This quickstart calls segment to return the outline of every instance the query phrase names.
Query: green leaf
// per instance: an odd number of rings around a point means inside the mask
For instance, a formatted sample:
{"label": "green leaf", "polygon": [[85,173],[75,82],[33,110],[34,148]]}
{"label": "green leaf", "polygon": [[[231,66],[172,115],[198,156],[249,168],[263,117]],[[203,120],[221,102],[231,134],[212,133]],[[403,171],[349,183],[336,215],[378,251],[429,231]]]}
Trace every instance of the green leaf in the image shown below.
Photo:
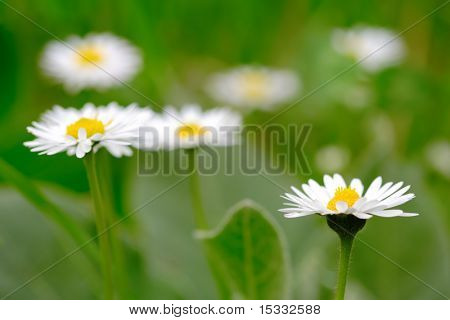
{"label": "green leaf", "polygon": [[288,277],[288,256],[283,236],[269,215],[249,200],[245,200],[232,209],[219,227],[215,230],[197,233],[197,236],[203,240],[207,248],[210,261],[215,277],[222,277],[222,282],[226,284],[233,297],[251,299],[281,299],[286,297]]}

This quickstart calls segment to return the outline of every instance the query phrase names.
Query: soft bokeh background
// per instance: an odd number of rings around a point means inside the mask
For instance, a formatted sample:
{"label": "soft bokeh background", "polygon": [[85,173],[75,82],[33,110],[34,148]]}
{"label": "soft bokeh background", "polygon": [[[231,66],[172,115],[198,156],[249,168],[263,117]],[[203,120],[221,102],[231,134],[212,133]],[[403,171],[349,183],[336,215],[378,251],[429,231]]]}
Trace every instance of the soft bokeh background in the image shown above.
{"label": "soft bokeh background", "polygon": [[[44,44],[52,38],[51,33],[63,38],[71,34],[110,31],[129,40],[142,49],[145,67],[130,85],[161,105],[197,102],[209,108],[215,103],[203,93],[204,81],[210,73],[241,64],[256,64],[292,69],[302,77],[304,95],[349,66],[353,61],[334,52],[330,43],[330,32],[335,28],[364,24],[387,27],[401,32],[445,1],[386,1],[364,0],[339,2],[328,0],[291,0],[269,1],[252,0],[140,1],[8,0],[24,17],[0,2],[0,153],[2,158],[40,185],[47,194],[93,232],[86,178],[81,160],[63,154],[49,157],[33,154],[21,144],[31,138],[24,128],[54,104],[80,107],[86,101],[102,104],[114,100],[122,104],[137,102],[142,105],[152,104],[142,96],[125,87],[104,92],[84,91],[77,95],[69,95],[42,75],[37,65]],[[358,175],[366,184],[379,174],[392,181],[402,180],[409,184],[418,197],[405,206],[406,210],[422,214],[415,218],[371,219],[359,237],[373,248],[356,242],[347,297],[367,299],[439,299],[444,298],[417,279],[450,296],[449,271],[449,176],[432,165],[438,154],[426,154],[433,142],[450,140],[450,103],[449,43],[450,7],[446,6],[406,33],[407,56],[401,65],[375,74],[368,74],[356,67],[303,101],[273,121],[284,124],[312,123],[313,129],[304,149],[313,171],[310,176],[287,177],[273,176],[274,181],[285,188],[311,177],[319,179],[330,170],[339,170],[348,178]],[[132,298],[215,298],[216,294],[198,243],[192,237],[193,226],[187,184],[182,183],[133,216],[123,227],[126,241],[130,294]],[[313,217],[286,221],[276,211],[281,205],[281,188],[260,176],[245,176],[238,173],[232,176],[219,175],[203,177],[205,205],[212,224],[216,225],[227,209],[241,199],[250,198],[267,208],[287,234],[292,263],[291,297],[297,299],[330,298],[334,286],[337,255],[337,238],[327,227],[324,219]],[[4,296],[74,248],[75,244],[56,226],[35,209],[14,189],[0,180],[0,295]],[[96,298],[100,281],[82,254],[78,253],[15,293],[11,298],[24,299]],[[123,214],[130,212],[180,179],[176,176],[136,177],[137,158],[113,160],[117,206]],[[246,116],[249,122],[268,120],[272,114],[263,112]],[[129,178],[125,179],[118,169],[129,169]],[[443,160],[448,175],[448,158]]]}

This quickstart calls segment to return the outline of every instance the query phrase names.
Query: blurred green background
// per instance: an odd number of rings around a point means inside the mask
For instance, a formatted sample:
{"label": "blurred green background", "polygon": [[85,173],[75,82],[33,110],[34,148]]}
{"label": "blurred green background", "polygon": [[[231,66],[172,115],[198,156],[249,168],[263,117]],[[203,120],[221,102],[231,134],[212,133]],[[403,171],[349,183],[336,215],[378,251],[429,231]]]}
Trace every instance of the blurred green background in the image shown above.
{"label": "blurred green background", "polygon": [[[55,104],[80,107],[88,100],[100,105],[114,100],[124,105],[136,102],[143,106],[153,104],[124,86],[103,92],[84,91],[77,95],[68,95],[61,86],[52,84],[39,70],[38,62],[43,46],[53,38],[49,32],[63,39],[69,35],[108,31],[128,39],[143,51],[144,67],[130,85],[161,105],[197,102],[208,108],[216,104],[204,94],[204,82],[210,73],[243,64],[257,64],[291,69],[300,75],[305,95],[354,62],[336,53],[330,45],[330,33],[335,28],[363,24],[386,27],[401,32],[445,1],[385,1],[365,0],[338,2],[329,0],[303,1],[286,0],[274,1],[246,0],[138,1],[7,0],[20,14],[0,2],[0,153],[2,158],[41,186],[43,190],[94,234],[87,184],[82,161],[65,155],[37,156],[21,145],[32,138],[24,129],[41,113]],[[312,178],[319,179],[328,169],[315,160],[318,150],[331,145],[345,150],[347,160],[338,168],[346,178],[360,177],[366,185],[379,174],[387,181],[406,181],[418,197],[404,206],[407,211],[421,213],[417,218],[372,219],[358,236],[389,260],[360,242],[356,242],[347,295],[351,299],[439,299],[444,298],[415,277],[446,295],[450,295],[449,266],[449,176],[434,168],[427,152],[431,143],[450,140],[450,100],[449,46],[450,8],[446,6],[404,34],[408,54],[401,65],[373,74],[354,68],[273,121],[285,125],[311,123],[313,128],[304,150],[313,171],[310,176],[287,177],[275,176],[270,178],[285,188]],[[138,212],[123,227],[132,298],[187,299],[215,298],[216,294],[198,242],[192,238],[193,225],[187,183],[182,183]],[[292,262],[291,297],[295,299],[330,298],[334,286],[337,255],[337,238],[326,226],[325,218],[311,217],[286,221],[276,210],[281,207],[281,188],[260,176],[246,176],[238,173],[232,176],[219,175],[202,177],[205,204],[212,225],[216,225],[229,207],[247,197],[268,208],[286,233]],[[30,205],[15,189],[0,180],[0,295],[4,296],[72,250],[76,246],[61,230]],[[69,299],[96,298],[100,285],[98,276],[79,252],[12,295],[13,299]],[[180,179],[176,176],[136,176],[138,156],[127,159],[114,159],[112,163],[118,211],[123,214],[130,212]],[[264,122],[275,113],[247,114],[247,122]],[[354,93],[363,100],[355,104]],[[119,169],[128,170],[128,175],[121,174]]]}

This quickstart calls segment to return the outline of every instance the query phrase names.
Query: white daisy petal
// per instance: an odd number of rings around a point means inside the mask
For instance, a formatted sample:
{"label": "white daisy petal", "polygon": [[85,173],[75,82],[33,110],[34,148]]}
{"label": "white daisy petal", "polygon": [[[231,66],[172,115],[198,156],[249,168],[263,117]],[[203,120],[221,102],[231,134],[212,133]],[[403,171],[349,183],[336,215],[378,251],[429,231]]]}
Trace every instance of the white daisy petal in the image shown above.
{"label": "white daisy petal", "polygon": [[346,184],[345,181],[341,175],[336,173],[336,174],[333,175],[334,182],[336,187],[346,188]]}
{"label": "white daisy petal", "polygon": [[403,184],[403,182],[398,182],[383,193],[380,193],[378,197],[377,196],[377,200],[381,200],[380,201],[388,197],[398,190],[399,189],[400,189]]}
{"label": "white daisy petal", "polygon": [[390,199],[384,200],[384,201],[380,203],[384,205],[387,207],[395,207],[405,203],[409,201],[415,197],[415,195],[413,194],[409,194],[398,197],[394,199]]}
{"label": "white daisy petal", "polygon": [[350,184],[350,188],[356,189],[355,190],[360,196],[362,196],[364,188],[362,183],[360,179],[355,178],[354,180],[353,178]]}
{"label": "white daisy petal", "polygon": [[355,212],[351,214],[357,217],[357,218],[366,220],[372,218],[373,216],[369,214],[359,212]]}
{"label": "white daisy petal", "polygon": [[365,198],[370,199],[377,193],[380,188],[382,183],[382,179],[381,177],[377,177],[370,185],[366,192],[364,196]]}
{"label": "white daisy petal", "polygon": [[402,210],[383,210],[381,211],[371,212],[372,215],[374,215],[382,217],[395,217],[400,216],[404,213],[403,212]]}
{"label": "white daisy petal", "polygon": [[325,187],[328,193],[329,197],[333,197],[334,194],[337,187],[334,182],[334,179],[330,176],[325,174],[323,179]]}
{"label": "white daisy petal", "polygon": [[345,213],[347,211],[348,207],[348,206],[347,202],[343,201],[338,201],[337,203],[336,201],[336,206],[338,214],[339,213]]}
{"label": "white daisy petal", "polygon": [[284,217],[287,218],[292,218],[303,217],[308,216],[313,214],[315,214],[311,212],[301,213],[303,212],[299,212],[297,213],[290,213],[284,214]]}
{"label": "white daisy petal", "polygon": [[420,215],[417,213],[408,213],[404,212],[399,216],[402,217],[412,217]]}

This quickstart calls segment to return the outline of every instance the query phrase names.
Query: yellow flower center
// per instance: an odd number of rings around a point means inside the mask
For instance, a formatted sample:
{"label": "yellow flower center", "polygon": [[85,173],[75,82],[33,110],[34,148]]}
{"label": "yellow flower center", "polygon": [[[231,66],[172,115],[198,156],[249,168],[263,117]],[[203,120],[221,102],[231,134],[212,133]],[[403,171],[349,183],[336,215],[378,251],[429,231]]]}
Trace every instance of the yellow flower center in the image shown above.
{"label": "yellow flower center", "polygon": [[84,118],[85,117],[81,118],[75,122],[67,126],[66,130],[66,134],[71,136],[75,138],[78,138],[78,132],[80,128],[84,128],[86,130],[87,136],[88,137],[90,137],[98,133],[102,134],[106,131],[105,130],[104,124],[100,121],[96,119]]}
{"label": "yellow flower center", "polygon": [[205,128],[204,128],[197,124],[193,123],[189,123],[182,126],[178,128],[177,133],[180,138],[186,138],[195,136],[199,136],[205,133],[206,132]]}
{"label": "yellow flower center", "polygon": [[348,207],[352,207],[356,201],[360,198],[359,194],[353,189],[348,187],[346,188],[338,187],[335,192],[335,194],[333,198],[328,202],[327,208],[330,210],[337,211],[336,204],[337,202],[342,201],[346,202],[348,206]]}
{"label": "yellow flower center", "polygon": [[264,97],[265,91],[267,89],[268,81],[267,75],[261,72],[252,71],[244,74],[243,77],[243,88],[245,93],[249,98],[254,99],[259,99]]}
{"label": "yellow flower center", "polygon": [[99,48],[92,45],[87,45],[83,47],[82,47],[77,50],[78,52],[77,57],[77,61],[79,65],[84,67],[89,66],[93,66],[93,64],[101,63],[104,57],[102,52]]}

